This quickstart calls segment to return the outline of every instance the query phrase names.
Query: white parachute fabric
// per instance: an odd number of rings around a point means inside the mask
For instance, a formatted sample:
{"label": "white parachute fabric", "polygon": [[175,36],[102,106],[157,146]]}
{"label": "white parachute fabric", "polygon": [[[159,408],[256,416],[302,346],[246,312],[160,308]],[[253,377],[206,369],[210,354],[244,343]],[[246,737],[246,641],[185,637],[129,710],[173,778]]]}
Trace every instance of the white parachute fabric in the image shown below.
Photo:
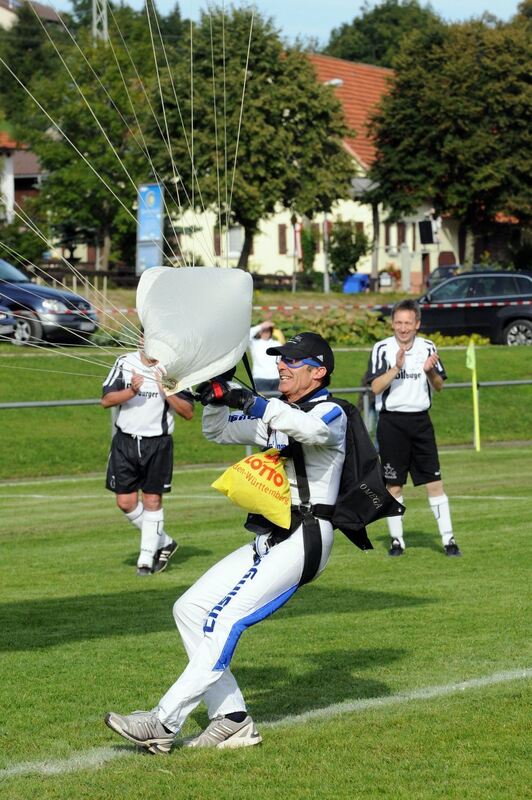
{"label": "white parachute fabric", "polygon": [[163,383],[169,392],[176,392],[218,375],[233,367],[242,357],[248,346],[251,321],[253,281],[250,275],[242,270],[210,267],[176,268],[168,267],[153,267],[142,273],[137,290],[137,311],[144,330],[144,350],[148,358],[157,360],[166,376]]}

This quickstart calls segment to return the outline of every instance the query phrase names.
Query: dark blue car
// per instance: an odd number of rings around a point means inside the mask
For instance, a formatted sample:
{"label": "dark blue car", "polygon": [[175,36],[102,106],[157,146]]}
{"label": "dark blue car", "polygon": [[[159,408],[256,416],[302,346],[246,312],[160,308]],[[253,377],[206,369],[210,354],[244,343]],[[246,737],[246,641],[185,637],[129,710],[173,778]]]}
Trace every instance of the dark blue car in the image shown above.
{"label": "dark blue car", "polygon": [[14,332],[16,323],[16,319],[12,315],[9,309],[3,305],[0,305],[0,342],[5,340],[6,337],[10,337]]}
{"label": "dark blue car", "polygon": [[19,344],[58,340],[83,343],[98,329],[98,320],[94,309],[86,299],[69,291],[62,290],[35,283],[20,270],[4,260],[0,259],[0,304],[8,309],[15,319],[14,328],[14,341]]}

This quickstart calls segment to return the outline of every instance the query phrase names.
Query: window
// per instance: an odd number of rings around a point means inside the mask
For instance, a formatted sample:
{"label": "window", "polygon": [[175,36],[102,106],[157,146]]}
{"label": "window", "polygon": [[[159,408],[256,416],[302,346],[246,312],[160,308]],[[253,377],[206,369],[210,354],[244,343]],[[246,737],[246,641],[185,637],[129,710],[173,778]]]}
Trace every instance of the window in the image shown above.
{"label": "window", "polygon": [[228,253],[229,257],[237,257],[240,255],[244,241],[244,229],[240,226],[234,226],[229,228],[228,235]]}
{"label": "window", "polygon": [[503,276],[486,275],[477,277],[474,279],[472,296],[476,298],[486,298],[491,297],[515,295],[517,291],[513,275]]}
{"label": "window", "polygon": [[528,294],[532,294],[532,279],[527,276],[521,275],[514,275],[516,281],[519,293]]}
{"label": "window", "polygon": [[444,302],[458,300],[464,300],[469,298],[472,285],[474,278],[468,277],[450,281],[437,287],[430,292],[430,296],[431,302]]}

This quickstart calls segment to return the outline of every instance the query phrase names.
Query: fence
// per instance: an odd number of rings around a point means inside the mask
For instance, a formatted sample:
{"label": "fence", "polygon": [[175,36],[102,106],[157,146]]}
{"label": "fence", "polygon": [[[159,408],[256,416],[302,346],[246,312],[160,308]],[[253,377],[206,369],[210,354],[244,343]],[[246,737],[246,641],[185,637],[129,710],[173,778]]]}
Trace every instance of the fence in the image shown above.
{"label": "fence", "polygon": [[[64,400],[44,401],[33,401],[0,403],[0,410],[47,407],[100,405],[100,398],[95,399]],[[336,395],[363,394],[363,410],[362,414],[365,424],[369,429],[371,422],[371,390],[367,387],[342,387],[333,389]],[[507,386],[532,385],[532,380],[508,380],[506,381],[478,381],[478,389]],[[471,382],[463,383],[446,383],[445,388],[453,390],[466,389],[471,390]],[[267,396],[273,396],[272,393],[263,393]]]}

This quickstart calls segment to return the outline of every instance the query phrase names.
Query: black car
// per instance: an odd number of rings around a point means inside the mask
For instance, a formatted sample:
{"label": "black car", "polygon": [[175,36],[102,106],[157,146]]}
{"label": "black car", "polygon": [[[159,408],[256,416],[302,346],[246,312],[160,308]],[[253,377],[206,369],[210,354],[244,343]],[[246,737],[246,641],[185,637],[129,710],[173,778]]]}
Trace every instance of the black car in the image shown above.
{"label": "black car", "polygon": [[98,329],[98,319],[93,307],[86,299],[72,292],[56,289],[46,285],[41,285],[34,282],[20,270],[4,260],[0,259],[0,303],[7,308],[15,319],[14,342],[20,344],[45,340],[65,340],[75,342],[86,340]]}
{"label": "black car", "polygon": [[[484,270],[463,273],[441,283],[418,299],[421,310],[421,331],[428,334],[436,332],[451,336],[477,333],[489,338],[491,342],[510,345],[532,345],[532,273]],[[391,306],[380,307],[381,316],[390,316]]]}

